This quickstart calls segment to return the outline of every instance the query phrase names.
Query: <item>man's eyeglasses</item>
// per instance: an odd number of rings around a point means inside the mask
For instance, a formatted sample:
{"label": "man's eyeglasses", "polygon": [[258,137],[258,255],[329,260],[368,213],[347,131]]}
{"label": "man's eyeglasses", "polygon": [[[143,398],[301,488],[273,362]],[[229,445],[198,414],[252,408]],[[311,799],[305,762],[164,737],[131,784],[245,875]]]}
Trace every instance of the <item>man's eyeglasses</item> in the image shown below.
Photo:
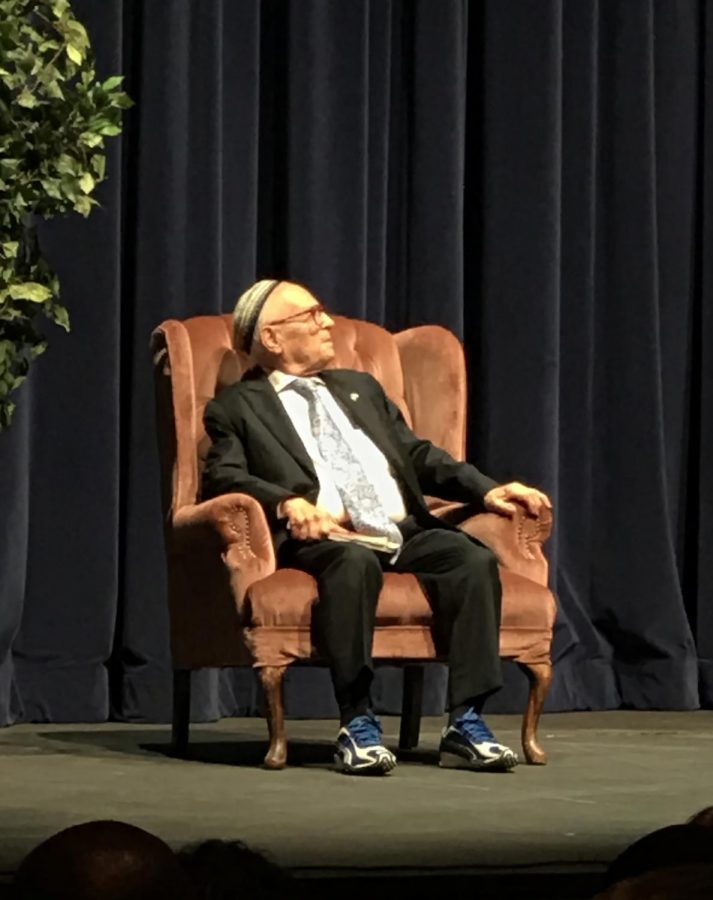
{"label": "man's eyeglasses", "polygon": [[305,318],[305,324],[311,320],[315,326],[320,327],[323,323],[324,318],[329,315],[323,304],[317,304],[309,308],[293,314],[284,318],[264,323],[263,327],[283,324],[289,322],[295,322]]}

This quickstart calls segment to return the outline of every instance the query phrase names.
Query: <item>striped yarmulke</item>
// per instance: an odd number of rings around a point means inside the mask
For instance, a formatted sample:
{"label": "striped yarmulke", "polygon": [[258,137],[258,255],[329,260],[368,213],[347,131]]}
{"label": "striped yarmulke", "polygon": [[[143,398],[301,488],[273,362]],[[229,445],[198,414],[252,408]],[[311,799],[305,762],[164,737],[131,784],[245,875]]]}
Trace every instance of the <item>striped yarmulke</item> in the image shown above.
{"label": "striped yarmulke", "polygon": [[234,345],[239,349],[249,354],[253,342],[255,330],[260,313],[266,301],[270,294],[281,281],[273,279],[265,279],[256,282],[239,297],[236,303],[233,314],[234,324]]}

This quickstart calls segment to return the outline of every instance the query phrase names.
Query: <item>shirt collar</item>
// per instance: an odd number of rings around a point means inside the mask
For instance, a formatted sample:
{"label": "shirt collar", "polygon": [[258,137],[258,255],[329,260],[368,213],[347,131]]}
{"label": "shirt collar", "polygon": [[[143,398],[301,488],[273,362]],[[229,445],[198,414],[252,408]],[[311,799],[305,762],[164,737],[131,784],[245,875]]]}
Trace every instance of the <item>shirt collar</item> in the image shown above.
{"label": "shirt collar", "polygon": [[[272,370],[268,376],[268,379],[277,393],[280,393],[291,385],[298,376],[278,370]],[[319,376],[308,376],[314,381],[321,385],[325,384]]]}

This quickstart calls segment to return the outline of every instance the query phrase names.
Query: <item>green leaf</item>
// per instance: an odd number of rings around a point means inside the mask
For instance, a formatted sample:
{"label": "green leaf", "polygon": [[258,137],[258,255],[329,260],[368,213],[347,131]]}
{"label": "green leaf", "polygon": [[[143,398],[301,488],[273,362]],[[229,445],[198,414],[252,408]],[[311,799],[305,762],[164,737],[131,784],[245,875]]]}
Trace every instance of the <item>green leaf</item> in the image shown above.
{"label": "green leaf", "polygon": [[123,75],[116,75],[110,77],[104,81],[101,85],[102,90],[106,92],[110,92],[123,83],[124,77]]}
{"label": "green leaf", "polygon": [[133,100],[125,93],[116,93],[111,96],[111,106],[115,108],[124,109],[129,109],[135,105]]}
{"label": "green leaf", "polygon": [[80,196],[74,204],[73,209],[86,218],[91,211],[92,204],[91,199],[87,196]]}
{"label": "green leaf", "polygon": [[103,154],[95,154],[92,158],[90,163],[92,168],[96,174],[97,178],[97,181],[101,181],[105,178],[106,162],[106,156]]}
{"label": "green leaf", "polygon": [[91,193],[95,186],[95,180],[92,175],[88,172],[84,172],[81,176],[79,180],[79,185],[86,195],[87,194]]}
{"label": "green leaf", "polygon": [[51,311],[50,316],[56,324],[63,328],[65,331],[69,332],[70,330],[69,314],[66,308],[58,304],[54,304]]}
{"label": "green leaf", "polygon": [[27,87],[25,87],[20,94],[16,101],[19,106],[26,108],[33,108],[37,106],[38,102],[35,96],[31,93]]}
{"label": "green leaf", "polygon": [[84,57],[82,51],[74,44],[68,44],[66,48],[66,52],[69,59],[77,65],[81,65]]}
{"label": "green leaf", "polygon": [[2,243],[2,247],[4,254],[7,258],[16,258],[19,245],[19,241],[7,241]]}
{"label": "green leaf", "polygon": [[58,172],[63,175],[74,175],[78,174],[78,168],[77,161],[66,153],[63,153],[58,157],[56,167]]}
{"label": "green leaf", "polygon": [[64,100],[65,96],[59,84],[55,81],[50,81],[46,85],[47,94],[54,99]]}
{"label": "green leaf", "polygon": [[0,400],[0,430],[9,428],[15,408],[15,403],[2,397]]}
{"label": "green leaf", "polygon": [[65,13],[69,7],[69,0],[54,0],[52,7],[52,11],[56,18],[61,18]]}
{"label": "green leaf", "polygon": [[99,130],[98,128],[100,134],[110,136],[115,136],[121,134],[121,127],[110,123],[103,125]]}
{"label": "green leaf", "polygon": [[67,30],[71,38],[71,42],[79,49],[82,51],[89,47],[89,38],[86,30],[82,23],[75,19],[67,21]]}
{"label": "green leaf", "polygon": [[78,199],[77,181],[73,176],[65,175],[61,178],[60,187],[61,193],[68,199],[75,203]]}
{"label": "green leaf", "polygon": [[103,143],[102,135],[87,131],[86,131],[79,134],[79,141],[86,146],[92,148],[97,146]]}
{"label": "green leaf", "polygon": [[47,179],[41,179],[40,182],[48,196],[57,199],[62,199],[62,194],[59,185],[55,180]]}
{"label": "green leaf", "polygon": [[45,286],[36,282],[25,282],[18,284],[10,285],[8,289],[8,293],[11,298],[17,300],[28,300],[32,302],[44,302],[52,297],[51,291]]}
{"label": "green leaf", "polygon": [[28,50],[24,55],[17,60],[18,68],[27,75],[30,75],[35,65],[36,60],[34,54]]}

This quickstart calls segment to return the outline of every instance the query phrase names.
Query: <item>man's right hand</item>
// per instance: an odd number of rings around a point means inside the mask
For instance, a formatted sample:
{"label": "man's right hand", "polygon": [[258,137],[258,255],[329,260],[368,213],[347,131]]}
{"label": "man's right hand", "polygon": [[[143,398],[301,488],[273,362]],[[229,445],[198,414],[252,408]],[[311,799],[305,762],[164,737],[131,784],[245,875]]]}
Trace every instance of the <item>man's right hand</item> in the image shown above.
{"label": "man's right hand", "polygon": [[300,540],[319,540],[327,537],[332,533],[349,533],[331,515],[303,498],[292,498],[282,502],[281,507],[281,512],[287,519],[287,524],[291,537]]}

